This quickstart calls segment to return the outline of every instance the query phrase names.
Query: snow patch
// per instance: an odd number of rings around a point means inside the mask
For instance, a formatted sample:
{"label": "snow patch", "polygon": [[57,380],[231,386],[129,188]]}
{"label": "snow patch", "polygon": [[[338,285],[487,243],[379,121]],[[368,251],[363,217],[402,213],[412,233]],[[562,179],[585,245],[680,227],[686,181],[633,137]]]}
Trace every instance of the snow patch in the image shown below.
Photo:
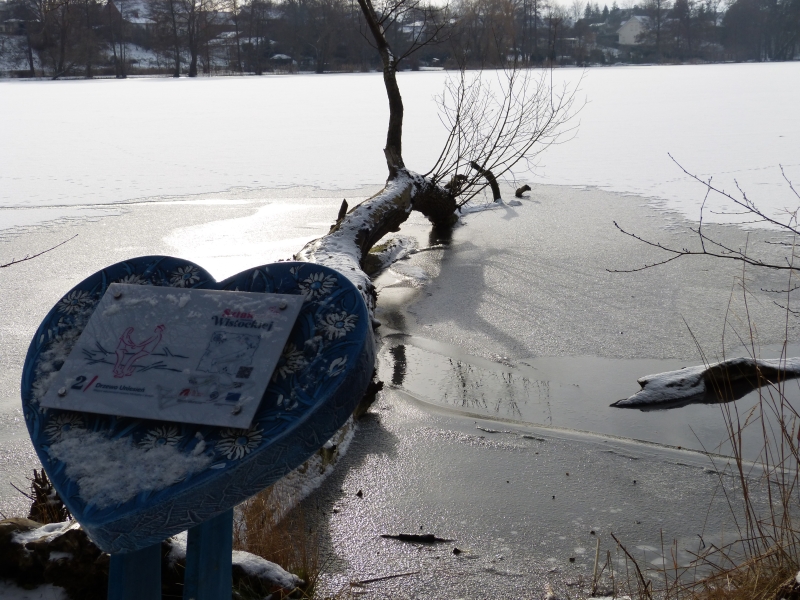
{"label": "snow patch", "polygon": [[267,579],[276,583],[282,587],[292,589],[303,584],[303,580],[295,575],[288,572],[276,564],[266,560],[258,556],[242,551],[233,551],[232,560],[234,566],[239,566],[249,577],[261,579]]}
{"label": "snow patch", "polygon": [[5,600],[68,600],[68,596],[63,588],[57,587],[50,584],[44,584],[31,589],[24,589],[11,582],[0,581],[0,599]]}
{"label": "snow patch", "polygon": [[[303,584],[303,580],[285,570],[278,565],[251,553],[235,550],[232,554],[232,565],[240,567],[249,577],[263,579],[267,579],[284,588],[292,589]],[[188,536],[186,531],[171,537],[167,541],[170,545],[170,550],[167,556],[169,561],[172,565],[186,558],[186,552]]]}
{"label": "snow patch", "polygon": [[147,449],[134,446],[131,438],[110,439],[101,433],[75,429],[64,433],[61,440],[51,445],[49,452],[52,459],[65,462],[67,475],[78,484],[81,499],[101,509],[128,501],[140,493],[158,491],[182,480],[188,476],[205,468],[210,464],[212,457],[203,455],[185,455],[177,447],[165,445]]}
{"label": "snow patch", "polygon": [[189,302],[191,298],[189,294],[182,294],[178,297],[173,294],[169,294],[165,297],[180,308],[184,308]]}
{"label": "snow patch", "polygon": [[80,525],[75,521],[66,521],[54,523],[46,524],[40,527],[26,531],[21,531],[15,532],[12,536],[12,543],[18,544],[24,546],[31,542],[42,540],[49,540],[65,533],[71,529],[79,529]]}

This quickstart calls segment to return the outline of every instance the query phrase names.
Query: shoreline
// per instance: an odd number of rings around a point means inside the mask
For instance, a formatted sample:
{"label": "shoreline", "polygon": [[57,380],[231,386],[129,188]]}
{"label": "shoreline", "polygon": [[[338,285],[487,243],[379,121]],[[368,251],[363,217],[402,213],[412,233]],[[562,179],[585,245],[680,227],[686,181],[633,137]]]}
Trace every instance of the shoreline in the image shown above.
{"label": "shoreline", "polygon": [[[657,365],[676,360],[696,364],[693,345],[680,320],[680,309],[695,310],[700,340],[718,340],[719,304],[705,305],[728,295],[734,270],[685,263],[620,282],[602,270],[607,261],[644,260],[646,256],[622,237],[610,237],[612,208],[644,233],[674,238],[688,221],[656,211],[643,198],[556,186],[537,186],[520,207],[505,206],[469,216],[447,240],[433,237],[424,217],[412,215],[399,234],[416,238],[420,248],[432,248],[403,259],[377,280],[381,294],[377,317],[402,338],[407,352],[402,382],[394,382],[397,360],[392,330],[383,334],[379,360],[388,388],[360,423],[354,440],[332,475],[300,504],[322,536],[321,546],[331,562],[323,586],[330,591],[349,581],[417,569],[418,575],[369,585],[376,593],[399,598],[425,594],[443,598],[470,597],[469,590],[482,589],[507,597],[542,593],[544,581],[580,579],[590,568],[590,546],[600,535],[602,550],[612,549],[607,534],[613,530],[635,545],[654,548],[659,530],[673,531],[684,549],[693,550],[698,530],[709,540],[728,524],[721,503],[707,526],[700,522],[696,506],[713,493],[714,483],[696,453],[612,438],[599,431],[588,437],[526,423],[495,420],[485,410],[464,414],[441,402],[426,366],[439,356],[469,368],[525,375],[530,383],[549,390],[545,404],[557,404],[556,384],[570,386],[570,363],[589,378],[587,393],[552,425],[592,403],[602,415],[610,402],[608,382],[634,390],[638,374],[586,368],[580,357],[594,340],[607,340],[590,354],[601,361],[630,360],[632,353],[642,353]],[[18,409],[18,375],[30,336],[52,304],[83,277],[108,264],[137,254],[174,253],[203,265],[219,278],[252,265],[284,258],[327,230],[337,213],[342,196],[283,193],[242,203],[179,201],[130,205],[122,215],[35,228],[28,235],[0,240],[0,248],[14,252],[78,231],[78,243],[0,272],[0,284],[9,291],[0,304],[8,318],[0,327],[5,348],[0,388],[0,469],[21,488],[34,459]],[[701,407],[693,413],[613,413],[611,420],[631,429],[647,420],[668,431],[680,422],[698,424],[697,413],[718,414],[717,407]],[[451,547],[425,549],[377,537],[383,534],[418,532],[419,528],[454,541],[463,554],[453,555]],[[26,503],[7,483],[0,491],[0,511],[19,513]],[[414,399],[413,377],[432,388],[432,398]],[[614,335],[619,320],[648,326]],[[425,340],[429,354],[414,362],[411,352]],[[736,226],[712,226],[723,235],[734,236],[743,231]],[[768,320],[775,311],[763,305],[757,315]],[[753,238],[773,239],[774,232],[753,232]],[[779,333],[764,327],[765,342]],[[473,383],[488,381],[479,371]],[[632,308],[631,289],[640,299]],[[280,239],[265,242],[271,231]]]}
{"label": "shoreline", "polygon": [[[551,70],[600,69],[634,67],[679,67],[684,66],[697,67],[713,65],[763,64],[770,61],[759,62],[751,60],[729,60],[711,61],[699,59],[693,59],[688,61],[627,63],[629,62],[574,64],[531,65],[524,67],[533,70]],[[149,73],[129,74],[121,79],[113,75],[95,75],[91,77],[62,75],[55,79],[51,76],[0,76],[0,82],[30,82],[87,81],[151,79],[193,79],[183,73],[179,77],[166,73]],[[322,71],[277,71],[260,73],[250,72],[222,71],[217,73],[200,73],[195,79],[244,78],[253,77],[283,77],[317,75],[366,75],[380,73],[378,69],[365,70]],[[398,73],[438,72],[457,73],[460,68],[432,67],[421,67],[415,70],[410,68],[399,70]],[[502,71],[505,67],[498,66],[494,67],[479,67],[467,68],[466,72]],[[800,62],[798,58],[770,62],[785,63]]]}

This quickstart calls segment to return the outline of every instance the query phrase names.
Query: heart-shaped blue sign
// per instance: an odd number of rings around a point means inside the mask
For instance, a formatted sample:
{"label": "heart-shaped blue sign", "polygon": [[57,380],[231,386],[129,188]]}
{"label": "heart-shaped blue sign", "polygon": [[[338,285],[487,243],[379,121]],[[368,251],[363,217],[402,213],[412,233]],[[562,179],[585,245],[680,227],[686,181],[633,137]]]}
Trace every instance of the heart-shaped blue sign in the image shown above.
{"label": "heart-shaped blue sign", "polygon": [[[35,450],[62,500],[100,548],[111,553],[136,551],[219,515],[268,486],[308,459],[344,424],[363,395],[371,379],[375,353],[369,314],[360,292],[345,276],[331,269],[311,263],[283,262],[253,268],[218,283],[200,266],[174,257],[148,256],[120,262],[90,276],[67,293],[48,313],[31,342],[24,366],[21,387],[24,416]],[[303,306],[249,429],[238,429],[139,419],[44,408],[39,403],[111,283],[119,283],[297,295],[305,296]]]}

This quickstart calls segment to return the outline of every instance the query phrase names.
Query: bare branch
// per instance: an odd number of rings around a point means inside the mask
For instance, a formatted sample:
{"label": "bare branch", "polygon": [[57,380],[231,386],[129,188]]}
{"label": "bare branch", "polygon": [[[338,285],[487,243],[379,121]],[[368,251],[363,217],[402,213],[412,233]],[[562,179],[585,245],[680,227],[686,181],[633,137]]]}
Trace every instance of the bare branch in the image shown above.
{"label": "bare branch", "polygon": [[[625,230],[614,221],[614,225],[624,234],[640,242],[673,255],[666,259],[631,269],[606,269],[610,272],[619,273],[637,272],[662,265],[683,256],[705,256],[738,261],[746,265],[792,273],[799,268],[793,264],[795,242],[765,242],[766,244],[791,247],[792,251],[791,257],[784,257],[780,260],[760,258],[749,253],[748,249],[734,248],[727,244],[706,234],[704,228],[704,214],[709,196],[712,192],[719,194],[743,209],[741,213],[732,213],[739,215],[750,215],[754,218],[746,224],[766,223],[796,237],[800,232],[797,226],[797,211],[786,211],[789,220],[781,221],[768,215],[751,200],[737,182],[737,188],[741,195],[740,199],[714,186],[711,179],[703,180],[688,171],[669,154],[671,160],[688,176],[705,186],[706,192],[701,205],[698,228],[688,228],[697,236],[700,246],[700,250],[679,249],[648,240]],[[797,192],[792,186],[782,169],[782,173],[796,196]],[[794,290],[782,290],[783,294]],[[776,290],[763,290],[771,292]]]}
{"label": "bare branch", "polygon": [[4,264],[0,264],[0,268],[4,268],[27,261],[32,260],[63,245],[75,238],[79,234],[75,234],[75,235],[68,239],[63,241],[60,243],[36,254],[32,255],[27,255],[20,259],[13,259],[9,262]]}

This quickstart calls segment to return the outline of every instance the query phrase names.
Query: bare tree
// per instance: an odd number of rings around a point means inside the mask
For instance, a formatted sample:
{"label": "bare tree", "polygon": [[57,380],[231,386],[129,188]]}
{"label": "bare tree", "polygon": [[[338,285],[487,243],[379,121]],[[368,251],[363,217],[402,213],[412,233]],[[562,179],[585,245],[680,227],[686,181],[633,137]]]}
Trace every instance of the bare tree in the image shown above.
{"label": "bare tree", "polygon": [[662,39],[665,19],[670,7],[668,0],[649,0],[645,5],[645,9],[650,19],[647,30],[641,34],[640,42],[651,43],[655,46],[656,60],[660,60],[662,53]]}
{"label": "bare tree", "polygon": [[[749,266],[793,273],[800,273],[800,264],[795,264],[794,257],[796,243],[800,235],[800,226],[798,222],[798,212],[800,212],[800,195],[781,167],[781,172],[785,182],[798,201],[799,207],[793,211],[786,212],[783,219],[770,215],[764,210],[737,185],[738,195],[727,192],[715,186],[711,180],[704,181],[683,167],[670,154],[670,157],[683,172],[706,188],[706,194],[701,206],[698,226],[689,228],[695,235],[697,246],[693,248],[672,246],[658,241],[649,240],[623,229],[615,220],[614,224],[619,231],[645,245],[655,248],[664,253],[665,259],[628,269],[612,270],[612,272],[627,273],[640,271],[660,266],[681,258],[692,256],[708,256],[719,259],[736,261]],[[735,215],[746,218],[748,224],[765,224],[791,236],[793,242],[766,242],[763,247],[754,247],[748,244],[743,244],[739,247],[734,247],[709,234],[704,227],[704,215],[706,203],[711,194],[716,194],[733,203],[737,208]],[[790,250],[790,255],[775,257],[775,246]],[[800,288],[796,286],[789,290],[777,290],[781,293],[786,293]]]}
{"label": "bare tree", "polygon": [[231,14],[231,18],[233,22],[236,47],[236,56],[235,67],[237,72],[242,73],[243,69],[242,65],[240,27],[241,11],[239,3],[235,0],[229,0],[229,7]]}
{"label": "bare tree", "polygon": [[[573,108],[574,96],[566,85],[557,93],[553,94],[552,71],[520,69],[515,66],[495,72],[495,81],[488,80],[484,74],[479,73],[471,76],[463,70],[458,78],[447,81],[444,94],[439,98],[440,112],[449,132],[445,145],[434,167],[426,174],[434,184],[450,181],[457,181],[449,187],[459,194],[458,207],[462,206],[471,200],[495,179],[508,174],[521,162],[528,171],[534,164],[538,154],[568,133],[564,118]],[[495,200],[499,198],[499,190],[492,188]]]}
{"label": "bare tree", "polygon": [[377,11],[371,0],[358,0],[373,42],[382,62],[384,83],[390,110],[384,153],[389,173],[386,188],[347,213],[345,204],[329,234],[308,244],[296,255],[295,259],[325,263],[355,278],[370,307],[374,307],[374,289],[362,270],[367,253],[384,235],[399,228],[413,209],[427,216],[434,225],[450,226],[457,218],[454,212],[488,185],[492,185],[496,201],[500,199],[494,170],[502,175],[522,161],[529,161],[550,144],[556,142],[572,112],[575,89],[565,89],[555,94],[547,77],[536,78],[528,71],[512,68],[495,88],[486,85],[481,79],[467,80],[463,73],[457,84],[452,82],[440,100],[444,122],[451,130],[442,153],[431,171],[424,175],[416,173],[406,167],[402,151],[402,140],[404,107],[396,75],[400,63],[420,48],[434,41],[443,28],[428,28],[426,36],[416,40],[401,54],[396,54],[387,39],[385,25],[400,11],[424,7],[404,0]]}

